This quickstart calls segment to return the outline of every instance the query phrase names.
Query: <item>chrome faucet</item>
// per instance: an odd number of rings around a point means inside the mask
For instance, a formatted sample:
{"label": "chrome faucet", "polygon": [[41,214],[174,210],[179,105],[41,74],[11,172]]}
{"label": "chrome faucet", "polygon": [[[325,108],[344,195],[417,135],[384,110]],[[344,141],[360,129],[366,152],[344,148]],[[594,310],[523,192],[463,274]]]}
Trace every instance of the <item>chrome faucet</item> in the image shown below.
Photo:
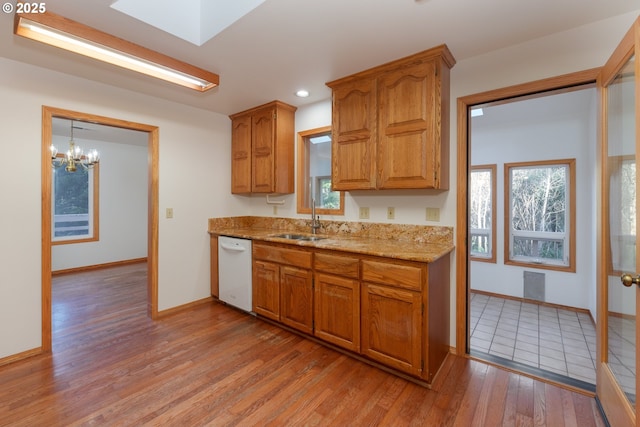
{"label": "chrome faucet", "polygon": [[321,224],[319,218],[319,216],[316,216],[315,207],[315,200],[316,199],[312,198],[312,210],[311,215],[312,219],[311,224],[311,230],[312,234],[316,234],[318,229],[321,228]]}

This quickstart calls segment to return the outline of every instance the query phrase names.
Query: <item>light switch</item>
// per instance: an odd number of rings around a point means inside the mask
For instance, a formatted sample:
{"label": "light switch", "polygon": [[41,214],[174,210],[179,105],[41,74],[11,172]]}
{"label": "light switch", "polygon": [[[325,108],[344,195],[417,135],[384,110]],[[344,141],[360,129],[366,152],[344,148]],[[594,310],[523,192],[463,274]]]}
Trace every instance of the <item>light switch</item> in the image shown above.
{"label": "light switch", "polygon": [[387,219],[395,219],[395,208],[393,207],[388,207],[387,210]]}
{"label": "light switch", "polygon": [[173,208],[166,208],[166,218],[169,219],[173,218]]}
{"label": "light switch", "polygon": [[362,219],[369,219],[370,212],[369,211],[369,207],[360,207],[359,212],[359,218]]}

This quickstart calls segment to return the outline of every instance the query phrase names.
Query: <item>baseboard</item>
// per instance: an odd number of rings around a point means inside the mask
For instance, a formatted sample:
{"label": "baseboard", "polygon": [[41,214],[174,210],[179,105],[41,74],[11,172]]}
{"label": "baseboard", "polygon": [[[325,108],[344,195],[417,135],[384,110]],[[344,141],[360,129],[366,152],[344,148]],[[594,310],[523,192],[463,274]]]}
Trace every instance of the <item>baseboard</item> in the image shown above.
{"label": "baseboard", "polygon": [[527,303],[539,305],[554,308],[567,310],[591,315],[590,311],[587,309],[568,306],[552,303],[519,297],[484,291],[480,290],[476,290],[470,289],[469,293],[474,293],[487,296]]}
{"label": "baseboard", "polygon": [[25,359],[42,354],[42,347],[38,347],[33,349],[18,353],[2,358],[0,358],[0,366],[6,365],[12,363]]}
{"label": "baseboard", "polygon": [[147,257],[132,259],[100,264],[87,266],[78,267],[67,269],[52,271],[52,276],[77,273],[120,266],[147,262]]}
{"label": "baseboard", "polygon": [[194,301],[189,303],[174,307],[165,310],[159,311],[156,320],[160,318],[166,317],[192,308],[199,305],[213,302],[214,298],[212,296],[199,300]]}

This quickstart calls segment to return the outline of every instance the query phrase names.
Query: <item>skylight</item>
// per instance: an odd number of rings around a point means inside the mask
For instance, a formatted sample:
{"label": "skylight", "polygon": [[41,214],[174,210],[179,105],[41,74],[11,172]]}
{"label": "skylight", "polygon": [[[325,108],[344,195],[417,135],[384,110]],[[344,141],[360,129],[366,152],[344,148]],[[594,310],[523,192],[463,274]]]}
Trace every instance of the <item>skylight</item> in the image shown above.
{"label": "skylight", "polygon": [[202,45],[264,2],[266,0],[182,0],[178,2],[174,0],[155,0],[151,6],[149,0],[117,0],[111,6],[112,8],[198,46]]}

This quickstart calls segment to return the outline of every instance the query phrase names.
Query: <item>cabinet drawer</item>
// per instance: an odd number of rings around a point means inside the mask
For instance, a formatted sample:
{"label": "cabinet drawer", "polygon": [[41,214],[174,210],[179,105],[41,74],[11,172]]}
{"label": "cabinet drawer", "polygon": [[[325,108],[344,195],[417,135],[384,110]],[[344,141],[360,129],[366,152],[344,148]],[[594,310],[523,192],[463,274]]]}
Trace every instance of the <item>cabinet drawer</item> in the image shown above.
{"label": "cabinet drawer", "polygon": [[399,263],[382,262],[367,260],[362,261],[362,280],[372,282],[396,286],[409,289],[421,290],[423,281],[426,274],[425,267],[414,265]]}
{"label": "cabinet drawer", "polygon": [[315,253],[314,266],[315,270],[329,273],[337,275],[349,277],[358,279],[359,275],[359,259],[349,257],[319,253]]}
{"label": "cabinet drawer", "polygon": [[311,269],[312,253],[304,251],[262,244],[258,243],[254,243],[253,248],[253,255],[254,259],[264,260],[282,264],[287,264],[302,268]]}

